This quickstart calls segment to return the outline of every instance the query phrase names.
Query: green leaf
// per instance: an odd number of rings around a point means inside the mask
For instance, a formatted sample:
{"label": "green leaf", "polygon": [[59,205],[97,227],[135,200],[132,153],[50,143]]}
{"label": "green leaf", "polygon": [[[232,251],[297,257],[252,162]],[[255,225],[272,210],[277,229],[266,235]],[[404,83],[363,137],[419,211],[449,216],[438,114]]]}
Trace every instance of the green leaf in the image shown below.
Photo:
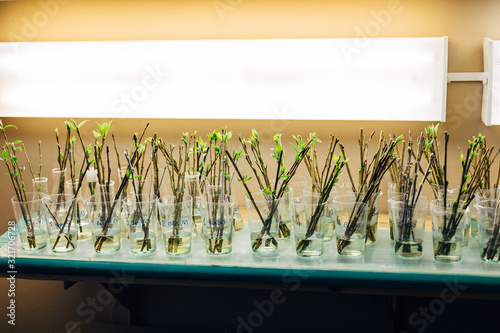
{"label": "green leaf", "polygon": [[69,122],[68,121],[64,121],[65,125],[66,125],[67,129],[72,129],[76,130],[76,128]]}
{"label": "green leaf", "polygon": [[144,153],[146,149],[146,144],[143,144],[142,146],[141,144],[138,150],[139,154],[144,154]]}
{"label": "green leaf", "polygon": [[403,140],[403,135],[400,135],[395,141],[394,143],[397,144],[402,140]]}
{"label": "green leaf", "polygon": [[233,160],[236,160],[242,157],[243,152],[240,148],[240,150],[236,150],[236,148],[233,148],[233,151],[232,156]]}
{"label": "green leaf", "polygon": [[200,137],[198,141],[198,145],[199,149],[203,150],[206,146],[202,138]]}
{"label": "green leaf", "polygon": [[213,132],[208,134],[208,137],[209,141],[215,141],[217,138],[217,133],[218,132],[214,131]]}
{"label": "green leaf", "polygon": [[16,144],[22,143],[22,140],[15,140],[17,141],[13,142],[14,146]]}
{"label": "green leaf", "polygon": [[259,136],[258,132],[254,129],[252,129],[252,138],[256,138],[254,139],[259,140]]}
{"label": "green leaf", "polygon": [[2,156],[4,160],[8,160],[8,151],[4,149],[2,152]]}
{"label": "green leaf", "polygon": [[[81,128],[87,121],[88,123],[88,120],[85,120],[83,121],[79,124],[78,124],[77,128]],[[74,122],[75,124],[77,123],[75,122]]]}
{"label": "green leaf", "polygon": [[112,121],[108,122],[110,123],[105,123],[104,126],[104,133],[106,136],[108,132],[109,132],[111,124]]}
{"label": "green leaf", "polygon": [[322,142],[319,138],[315,132],[314,131],[311,135],[310,133],[311,144],[313,145],[317,142],[322,143]]}
{"label": "green leaf", "polygon": [[18,128],[14,125],[10,124],[11,125],[7,125],[2,128],[5,129],[12,127],[17,129]]}
{"label": "green leaf", "polygon": [[277,153],[281,153],[283,151],[281,143],[277,142],[276,145],[276,149]]}
{"label": "green leaf", "polygon": [[[244,176],[243,174],[243,182],[247,182],[251,180],[252,178],[252,177],[247,175],[246,173]],[[242,181],[240,178],[239,181]]]}

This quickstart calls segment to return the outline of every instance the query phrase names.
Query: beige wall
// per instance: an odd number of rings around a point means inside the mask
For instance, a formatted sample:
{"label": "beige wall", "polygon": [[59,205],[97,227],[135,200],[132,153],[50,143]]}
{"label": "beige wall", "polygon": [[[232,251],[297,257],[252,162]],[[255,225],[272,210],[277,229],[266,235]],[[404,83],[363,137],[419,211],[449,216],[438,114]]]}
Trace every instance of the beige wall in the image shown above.
{"label": "beige wall", "polygon": [[[164,39],[272,38],[356,37],[359,30],[364,31],[370,24],[378,26],[380,31],[372,37],[420,37],[449,36],[449,72],[482,71],[482,41],[484,37],[500,39],[500,2],[492,0],[472,1],[417,0],[383,1],[299,1],[239,0],[115,1],[61,1],[51,9],[55,14],[44,23],[42,7],[38,1],[0,2],[0,42],[10,41],[14,34],[30,41],[139,40]],[[256,121],[226,120],[153,120],[150,133],[156,131],[169,142],[177,142],[182,131],[198,130],[201,134],[226,125],[234,132],[248,136],[252,127],[263,133],[282,132],[285,142],[290,140],[292,134],[306,135],[314,131],[325,140],[331,131],[344,142],[352,159],[352,166],[358,165],[356,144],[360,126],[367,131],[382,130],[386,133],[407,134],[409,129],[416,137],[427,123],[419,122],[308,121],[268,120]],[[499,127],[485,127],[480,120],[480,110],[482,87],[480,83],[453,83],[448,85],[447,112],[448,121],[439,127],[451,132],[452,159],[456,162],[453,168],[458,169],[457,146],[465,147],[468,139],[480,132],[487,135],[490,144],[500,146]],[[55,165],[56,147],[53,133],[55,127],[63,128],[63,119],[31,118],[7,118],[3,122],[15,124],[20,129],[11,132],[11,139],[21,139],[26,142],[31,156],[36,159],[36,143],[40,138],[43,143],[44,169],[46,174]],[[13,218],[9,198],[14,194],[8,179],[4,174],[5,168],[2,164],[0,179],[0,233],[6,229],[6,222]],[[114,119],[112,129],[124,148],[128,147],[131,133],[141,130],[148,120]],[[376,22],[373,13],[389,10],[394,11],[384,26]],[[35,31],[26,31],[26,21],[40,25]],[[213,4],[222,5],[218,13]],[[88,131],[95,125],[86,125]],[[56,3],[46,0],[42,3]],[[95,119],[100,122],[109,119]]]}

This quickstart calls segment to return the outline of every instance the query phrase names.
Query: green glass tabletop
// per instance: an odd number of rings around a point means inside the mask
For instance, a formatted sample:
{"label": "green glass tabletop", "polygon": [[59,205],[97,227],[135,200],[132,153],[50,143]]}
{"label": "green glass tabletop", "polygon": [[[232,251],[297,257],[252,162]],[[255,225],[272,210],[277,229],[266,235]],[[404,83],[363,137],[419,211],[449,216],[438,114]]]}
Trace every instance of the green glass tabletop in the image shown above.
{"label": "green glass tabletop", "polygon": [[[301,258],[296,255],[293,239],[279,242],[279,254],[273,257],[260,257],[250,251],[250,238],[246,229],[236,233],[232,253],[222,256],[215,256],[207,254],[204,248],[204,241],[198,236],[194,241],[191,253],[183,256],[173,257],[166,254],[160,240],[156,253],[144,256],[132,254],[127,239],[123,237],[121,250],[112,254],[96,254],[93,249],[91,240],[79,242],[77,248],[74,252],[63,254],[53,254],[48,247],[36,252],[27,252],[15,247],[15,270],[18,277],[34,277],[45,279],[68,279],[68,276],[78,280],[84,277],[87,281],[93,277],[112,277],[118,274],[137,279],[170,279],[212,281],[291,283],[298,281],[311,284],[376,288],[394,288],[439,290],[452,286],[474,292],[500,292],[500,264],[487,263],[480,260],[477,240],[469,239],[469,245],[464,249],[462,261],[455,263],[442,263],[434,260],[432,252],[432,242],[430,232],[425,234],[423,256],[419,259],[408,260],[396,257],[387,229],[379,227],[377,243],[366,248],[365,256],[354,258],[341,257],[336,252],[335,241],[326,242],[324,255],[315,259]],[[7,267],[9,248],[5,233],[0,240],[0,266]]]}

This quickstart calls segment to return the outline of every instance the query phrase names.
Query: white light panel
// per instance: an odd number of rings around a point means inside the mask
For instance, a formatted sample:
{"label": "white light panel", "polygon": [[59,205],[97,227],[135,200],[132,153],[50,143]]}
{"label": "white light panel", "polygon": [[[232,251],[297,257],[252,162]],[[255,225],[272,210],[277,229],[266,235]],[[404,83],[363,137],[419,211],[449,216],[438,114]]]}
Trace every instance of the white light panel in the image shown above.
{"label": "white light panel", "polygon": [[437,38],[380,38],[364,40],[362,44],[359,39],[297,39],[149,41],[0,43],[0,116],[47,117],[213,118],[234,119],[304,119],[445,121],[447,58],[447,37]]}
{"label": "white light panel", "polygon": [[500,41],[493,40],[489,38],[485,38],[483,43],[484,65],[484,70],[487,75],[487,82],[483,89],[482,112],[482,120],[484,124],[488,126],[495,125],[500,125]]}

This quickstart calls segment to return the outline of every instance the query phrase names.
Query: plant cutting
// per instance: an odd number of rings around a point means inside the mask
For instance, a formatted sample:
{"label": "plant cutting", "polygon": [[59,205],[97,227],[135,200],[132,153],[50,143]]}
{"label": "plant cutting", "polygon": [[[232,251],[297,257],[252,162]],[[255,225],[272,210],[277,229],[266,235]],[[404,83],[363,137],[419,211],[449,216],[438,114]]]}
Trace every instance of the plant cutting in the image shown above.
{"label": "plant cutting", "polygon": [[479,235],[479,251],[480,257],[483,261],[499,263],[500,261],[500,202],[497,197],[494,199],[488,199],[482,200],[477,204],[475,205],[478,211]]}
{"label": "plant cutting", "polygon": [[[375,133],[371,133],[370,137],[366,141],[363,129],[360,129],[360,138],[358,142],[360,154],[360,164],[358,180],[358,186],[356,186],[348,163],[346,165],[351,186],[351,191],[356,197],[356,202],[362,202],[368,205],[367,226],[365,242],[369,244],[376,242],[376,233],[378,225],[378,213],[380,197],[380,184],[384,175],[390,168],[396,158],[394,151],[397,144],[402,140],[402,136],[388,141],[384,139],[383,131],[380,133],[377,150],[368,164],[368,147]],[[344,146],[340,144],[341,151],[345,159],[345,151]]]}
{"label": "plant cutting", "polygon": [[[41,142],[39,139],[38,143],[39,161],[38,170],[39,171],[35,174],[30,163],[28,163],[33,180],[33,188],[34,192],[43,193],[48,193],[48,188],[43,189],[45,188],[43,187],[48,185],[46,185],[47,178],[43,177],[42,176],[42,159]],[[25,147],[23,142],[22,146],[26,159],[29,162],[29,159],[27,153],[27,149],[26,151]]]}
{"label": "plant cutting", "polygon": [[[161,169],[159,166],[159,155],[161,154],[159,150],[159,138],[156,132],[151,139],[150,137],[148,141],[151,141],[151,159],[149,168],[151,171],[151,182],[149,190],[148,200],[159,200],[163,196],[167,194],[165,191],[166,187],[162,186],[167,166],[165,166]],[[156,213],[156,220],[161,221],[160,209],[155,209]]]}
{"label": "plant cutting", "polygon": [[496,200],[485,200],[477,205],[480,224],[480,237],[479,242],[480,256],[482,260],[490,262],[500,262],[500,201]]}
{"label": "plant cutting", "polygon": [[[163,180],[164,172],[160,180],[155,181],[155,194],[151,193],[153,186],[150,186],[150,192],[147,198],[143,195],[139,195],[134,175],[134,169],[129,158],[127,153],[125,157],[129,166],[131,180],[134,196],[133,203],[125,199],[125,203],[133,207],[128,217],[129,237],[132,253],[147,254],[156,252],[156,231],[159,217],[157,201],[159,189]],[[155,145],[156,133],[151,143],[152,143],[151,164],[157,163],[157,146]],[[153,176],[150,181],[153,182]]]}
{"label": "plant cutting", "polygon": [[[397,195],[401,195],[403,188],[403,183],[402,174],[399,169],[404,165],[405,156],[406,150],[406,143],[404,139],[399,142],[402,144],[401,151],[399,148],[399,143],[394,149],[394,153],[396,158],[396,162],[392,164],[388,172],[390,177],[387,187],[387,198],[389,217],[389,227],[390,239],[394,242],[393,218],[393,214],[391,214],[391,208],[392,198]],[[396,139],[396,137],[393,133],[391,138]]]}
{"label": "plant cutting", "polygon": [[[421,169],[421,164],[425,149],[425,144],[422,133],[418,138],[416,150],[410,132],[406,155],[405,153],[392,164],[398,166],[395,174],[397,182],[397,186],[400,186],[400,197],[394,198],[390,213],[393,215],[393,229],[395,233],[395,253],[405,258],[414,257],[420,257],[422,253],[423,234],[425,227],[425,220],[427,208],[427,200],[421,196],[423,186],[430,172],[430,168],[435,157],[431,154],[428,166],[423,174],[422,178],[419,183],[418,178]],[[405,155],[407,160],[404,160]]]}
{"label": "plant cutting", "polygon": [[[208,134],[208,140],[206,143],[200,138],[196,137],[197,132],[189,136],[189,146],[190,156],[188,157],[189,167],[189,174],[198,173],[201,191],[203,194],[205,189],[212,189],[210,195],[214,195],[214,199],[220,199],[220,190],[224,184],[227,195],[231,195],[230,183],[232,176],[230,170],[230,164],[225,162],[225,158],[224,150],[228,145],[228,143],[232,136],[232,132],[225,127],[219,132],[214,131]],[[241,154],[234,150],[233,153],[238,159]]]}
{"label": "plant cutting", "polygon": [[[229,141],[232,137],[232,132],[225,127],[219,132],[214,131],[208,134],[208,146],[206,150],[206,160],[201,172],[203,176],[200,182],[201,192],[210,197],[212,201],[216,202],[230,199],[234,201],[233,222],[233,226],[236,227],[236,221],[242,221],[242,219],[236,197],[232,195],[232,181],[236,172],[231,171],[231,164],[227,162],[225,151],[228,146]],[[241,149],[239,150],[233,148],[232,155],[235,162],[242,157],[243,153]],[[224,188],[224,194],[222,194],[222,188]]]}
{"label": "plant cutting", "polygon": [[[118,150],[114,133],[112,133],[113,144],[115,153],[116,155],[116,159],[118,166],[118,179],[120,183],[122,181],[125,174],[129,167],[127,162],[121,162],[120,154]],[[127,182],[124,187],[121,198],[122,200],[126,198],[128,195],[128,190],[129,182]],[[132,144],[132,148],[130,150],[131,152],[133,148]]]}
{"label": "plant cutting", "polygon": [[[110,190],[111,178],[111,169],[109,155],[109,146],[105,146],[106,139],[109,132],[112,121],[108,123],[105,122],[101,124],[96,122],[98,129],[97,131],[93,130],[94,144],[94,168],[97,173],[97,184],[94,182],[89,182],[90,194],[92,195],[96,194],[96,186],[98,185],[102,192],[101,198],[110,201],[113,195]],[[105,162],[103,156],[104,151],[106,151],[107,171],[106,173]]]}
{"label": "plant cutting", "polygon": [[[341,170],[345,164],[345,161],[339,162],[338,158],[343,156],[335,157],[334,154],[335,150],[340,140],[330,133],[327,153],[324,165],[320,173],[316,148],[315,149],[316,143],[321,142],[319,139],[315,141],[310,150],[304,159],[304,163],[311,178],[311,187],[312,193],[316,193],[320,199],[317,204],[320,206],[328,201],[339,179],[338,177],[342,174]],[[330,215],[330,212],[326,212],[325,218],[329,220],[325,222],[325,240],[331,240],[334,227],[333,219]],[[337,167],[339,167],[338,173],[333,179],[329,178],[337,171]],[[316,214],[312,214],[315,218],[322,215],[320,211]],[[296,142],[303,139],[300,136],[294,137]],[[312,228],[317,224],[316,220],[312,220]],[[314,133],[309,136],[310,140],[315,137]]]}
{"label": "plant cutting", "polygon": [[[46,246],[46,231],[42,225],[41,215],[42,193],[36,192],[28,196],[26,190],[23,174],[27,168],[19,165],[19,160],[16,154],[23,151],[21,139],[12,142],[8,140],[6,130],[9,128],[18,128],[12,124],[4,125],[0,118],[0,130],[2,131],[4,142],[0,159],[6,165],[7,169],[6,175],[8,175],[15,190],[15,196],[13,202],[15,213],[19,212],[16,216],[18,229],[23,228],[23,231],[19,230],[24,249],[29,250],[37,250]],[[22,218],[24,225],[19,225]]]}
{"label": "plant cutting", "polygon": [[[477,191],[475,199],[476,204],[479,204],[481,200],[488,199],[497,199],[500,197],[498,187],[499,189],[500,173],[500,164],[497,175],[495,180],[491,175],[494,158],[490,158],[487,162],[486,166],[487,170],[484,179],[481,184]],[[470,210],[470,235],[474,238],[479,238],[478,211],[475,204]],[[472,169],[476,169],[478,167],[478,163],[482,160],[481,156],[487,148],[486,137],[478,155],[479,156],[474,157]]]}
{"label": "plant cutting", "polygon": [[[208,158],[206,163],[204,172],[202,171],[205,179],[202,181],[207,181],[209,184],[202,183],[201,186],[202,190],[206,188],[208,184],[216,188],[220,189],[227,180],[228,180],[226,176],[229,172],[229,165],[225,163],[224,147],[227,147],[228,140],[232,137],[232,133],[223,128],[221,132],[214,131],[208,135],[209,141],[209,145],[206,153]],[[220,193],[214,192],[216,193],[210,193],[218,198]],[[224,184],[227,187],[227,184]]]}
{"label": "plant cutting", "polygon": [[[311,147],[304,158],[305,163],[312,180],[312,186],[313,192],[319,194],[319,199],[314,204],[314,206],[305,234],[296,236],[296,251],[299,255],[305,252],[314,240],[311,238],[317,230],[317,226],[324,213],[325,205],[335,185],[338,181],[342,169],[347,162],[346,159],[341,160],[343,157],[341,153],[339,156],[333,156],[339,140],[330,133],[328,149],[326,157],[325,163],[320,174],[319,170],[317,152],[315,148],[315,144],[320,141],[313,132],[309,137],[309,141],[312,142]],[[294,138],[298,145],[303,145],[303,140],[298,136]]]}
{"label": "plant cutting", "polygon": [[[84,190],[80,190],[83,179],[80,173],[80,178],[77,178],[77,172],[76,153],[75,149],[76,137],[72,137],[70,140],[70,144],[69,148],[68,159],[70,170],[70,194],[75,195],[76,203],[76,223],[78,230],[77,235],[78,239],[82,239],[90,236],[85,234],[84,227],[82,224],[82,217],[81,202],[77,199],[77,195]],[[71,120],[71,122],[65,121],[66,126],[72,130],[76,131],[78,139],[84,153],[85,159],[87,161],[90,157],[87,153],[88,148],[84,144],[80,130],[83,125],[88,121],[86,120],[78,124],[74,121],[76,120]],[[87,173],[88,169],[87,167],[85,173]],[[93,158],[92,161],[93,164]]]}
{"label": "plant cutting", "polygon": [[162,193],[162,189],[163,189],[162,185],[164,177],[166,171],[166,167],[162,168],[159,167],[159,157],[160,153],[159,149],[158,140],[159,138],[156,132],[149,140],[151,143],[151,159],[149,168],[151,171],[151,184],[149,190],[149,196],[151,200],[151,194],[153,199],[159,199],[163,195],[167,193]]}
{"label": "plant cutting", "polygon": [[212,146],[219,157],[218,166],[219,171],[218,175],[219,183],[211,186],[205,182],[205,201],[201,202],[203,214],[203,230],[205,242],[207,246],[207,252],[210,254],[226,254],[232,252],[232,239],[234,232],[234,201],[227,193],[231,183],[228,175],[226,178],[226,172],[228,170],[226,155],[226,144],[231,135],[227,133],[223,130],[221,137],[221,143],[220,147],[214,145]]}
{"label": "plant cutting", "polygon": [[[458,229],[460,229],[462,219],[482,182],[488,169],[489,162],[493,157],[493,148],[488,148],[482,151],[484,144],[485,137],[480,134],[471,141],[465,154],[462,151],[460,156],[462,172],[457,195],[450,203],[447,199],[448,193],[448,165],[447,160],[448,150],[449,134],[445,131],[444,165],[443,163],[443,180],[444,184],[443,199],[440,198],[438,203],[445,212],[442,217],[442,221],[441,232],[436,235],[439,237],[434,239],[434,256],[437,260],[450,261],[456,261],[461,259],[459,255],[454,256],[451,249],[457,249],[461,255],[461,244],[457,245],[453,240]],[[481,158],[473,168],[473,161],[476,156]],[[464,236],[459,234],[459,238]],[[448,256],[453,256],[453,258],[448,258]],[[494,156],[498,155],[498,151]]]}
{"label": "plant cutting", "polygon": [[58,128],[55,129],[55,133],[57,149],[57,157],[58,169],[54,169],[55,175],[57,175],[57,179],[56,184],[57,184],[56,189],[53,194],[62,194],[64,193],[66,178],[66,168],[68,160],[69,160],[72,148],[75,142],[75,139],[71,137],[71,127],[69,122],[65,121],[64,123],[66,128],[66,139],[64,144],[64,148],[61,147]]}
{"label": "plant cutting", "polygon": [[187,171],[189,175],[197,175],[201,190],[203,192],[205,188],[205,183],[207,180],[209,185],[220,185],[222,180],[223,180],[221,167],[223,156],[221,153],[221,147],[224,143],[227,147],[227,141],[232,137],[232,132],[228,132],[226,127],[220,132],[213,131],[207,135],[207,142],[203,141],[202,137],[199,137],[197,131],[192,134],[187,134],[188,149],[189,153],[188,158],[188,166]]}
{"label": "plant cutting", "polygon": [[[331,163],[334,162],[334,152],[339,142],[339,139],[334,137],[330,132],[329,139],[329,143],[324,166],[320,172],[316,147],[316,143],[321,143],[321,140],[317,139],[315,133],[311,133],[309,136],[309,140],[316,138],[309,151],[304,158],[304,163],[311,178],[311,189],[313,193],[317,193],[322,195],[329,184],[329,178],[334,167],[336,165]],[[302,140],[301,135],[294,137],[294,138],[297,143]],[[335,179],[335,183],[337,183],[339,179]]]}
{"label": "plant cutting", "polygon": [[[349,219],[347,223],[344,235],[340,238],[337,238],[337,249],[338,253],[342,253],[347,246],[351,243],[351,237],[356,230],[359,218],[364,214],[365,206],[368,206],[368,217],[374,210],[375,200],[379,192],[380,183],[384,175],[389,169],[396,159],[394,155],[394,148],[402,139],[402,135],[394,140],[390,139],[389,142],[383,139],[383,133],[380,133],[379,146],[369,165],[367,162],[367,149],[369,141],[365,143],[362,128],[359,143],[360,148],[361,164],[359,172],[360,176],[359,188],[355,186],[348,163],[346,163],[346,167],[351,183],[354,196],[359,204],[354,206],[353,210],[349,215]],[[345,160],[344,146],[340,145],[343,157]]]}
{"label": "plant cutting", "polygon": [[[201,225],[200,198],[202,197],[203,187],[200,185],[205,182],[205,171],[212,168],[211,164],[207,169],[207,163],[208,151],[211,146],[211,141],[205,142],[201,136],[198,136],[198,132],[194,130],[194,133],[188,135],[188,148],[189,152],[188,157],[188,170],[184,179],[187,195],[189,195],[192,199],[191,215],[193,220],[193,236],[197,236],[198,226],[201,231]],[[210,141],[210,133],[208,136]]]}
{"label": "plant cutting", "polygon": [[183,210],[187,209],[191,210],[191,207],[185,207],[182,203],[184,199],[185,187],[185,182],[184,180],[188,166],[188,133],[183,133],[178,151],[178,156],[176,160],[175,155],[175,146],[171,144],[169,148],[161,138],[154,141],[155,145],[163,155],[167,162],[167,167],[173,199],[172,206],[173,208],[172,221],[162,221],[162,227],[166,227],[171,223],[171,234],[164,233],[165,250],[169,254],[177,254],[184,253],[186,246],[190,248],[191,238],[191,230],[188,225],[185,229],[182,223]]}
{"label": "plant cutting", "polygon": [[[396,145],[394,149],[394,154],[397,160],[391,166],[388,171],[391,181],[390,186],[390,190],[395,193],[400,193],[403,191],[404,183],[404,175],[401,171],[405,166],[405,158],[408,158],[406,154],[407,150],[406,142],[403,138],[400,142],[402,145],[401,150],[399,150],[399,145]],[[395,135],[392,135],[393,139],[397,139]]]}
{"label": "plant cutting", "polygon": [[[498,189],[500,182],[500,165],[496,177],[494,180],[491,174],[492,172],[492,166],[498,154],[498,152],[494,155],[488,157],[484,162],[485,173],[478,191],[494,189]],[[471,168],[472,170],[476,169],[480,167],[483,160],[483,156],[487,153],[488,149],[487,144],[486,137],[484,137],[484,140],[480,141],[479,146],[478,153],[473,159]]]}
{"label": "plant cutting", "polygon": [[137,162],[134,167],[135,167],[135,171],[134,182],[137,178],[137,185],[134,191],[138,193],[137,194],[138,198],[142,200],[144,193],[145,188],[147,184],[147,178],[151,167],[150,163],[146,164],[146,157],[148,142],[152,139],[147,137],[141,145],[139,140],[138,144],[138,158]]}
{"label": "plant cutting", "polygon": [[[424,130],[424,139],[425,145],[424,156],[429,163],[430,167],[430,177],[427,178],[428,183],[430,184],[435,198],[438,198],[439,191],[444,185],[444,166],[441,162],[440,151],[439,147],[440,143],[438,140],[438,130],[439,124],[435,125],[431,125],[427,126]],[[431,156],[435,156],[433,158],[431,164]]]}
{"label": "plant cutting", "polygon": [[[49,214],[49,218],[56,228],[52,228],[55,232],[49,236],[55,240],[51,244],[51,246],[53,251],[62,252],[66,252],[70,245],[74,250],[76,246],[73,242],[71,229],[73,223],[78,223],[74,220],[77,215],[79,216],[79,208],[78,201],[76,200],[80,191],[86,174],[90,165],[94,162],[90,159],[91,149],[90,145],[84,149],[84,159],[80,168],[78,182],[75,191],[72,195],[66,195],[73,199],[65,202],[64,204],[69,203],[69,207],[64,207],[63,214],[61,217],[58,213],[59,207],[63,205],[63,199],[61,194],[56,194],[57,200],[56,206],[45,203],[46,210]],[[66,240],[66,245],[57,247],[62,237]]]}
{"label": "plant cutting", "polygon": [[[259,136],[257,131],[253,129],[250,140],[247,141],[240,136],[239,139],[242,146],[244,156],[252,171],[261,191],[270,198],[268,210],[268,214],[265,217],[263,213],[257,206],[254,198],[247,184],[253,178],[247,175],[243,175],[238,168],[232,156],[226,151],[228,157],[245,189],[247,196],[255,208],[262,223],[262,227],[259,233],[253,237],[252,246],[252,251],[258,251],[265,238],[265,246],[272,244],[277,247],[277,238],[269,233],[279,201],[287,190],[287,186],[295,174],[297,169],[314,142],[317,138],[315,137],[306,143],[301,141],[294,147],[297,153],[293,164],[287,172],[284,160],[284,151],[281,142],[281,134],[276,134],[273,138],[275,145],[272,156],[277,162],[274,184],[271,181],[268,171],[268,166],[264,161],[261,153]],[[285,238],[290,235],[290,229],[283,223],[279,223],[279,230]]]}
{"label": "plant cutting", "polygon": [[[112,195],[108,191],[106,195],[102,195],[98,198],[94,198],[90,203],[93,210],[89,213],[93,219],[94,227],[93,233],[94,241],[94,248],[98,253],[111,252],[117,251],[120,247],[119,242],[120,237],[119,232],[115,234],[110,234],[110,228],[115,224],[119,231],[120,223],[117,212],[121,195],[132,174],[131,168],[137,167],[140,157],[139,148],[140,150],[140,143],[149,125],[149,122],[145,127],[140,137],[137,139],[137,133],[134,133],[133,137],[133,141],[135,145],[133,155],[130,157],[126,151],[125,155],[129,162],[129,166],[121,182],[118,190],[111,201],[106,199]],[[95,199],[100,199],[100,204],[96,205]],[[104,245],[108,249],[103,249]],[[115,217],[117,221],[113,220]]]}

